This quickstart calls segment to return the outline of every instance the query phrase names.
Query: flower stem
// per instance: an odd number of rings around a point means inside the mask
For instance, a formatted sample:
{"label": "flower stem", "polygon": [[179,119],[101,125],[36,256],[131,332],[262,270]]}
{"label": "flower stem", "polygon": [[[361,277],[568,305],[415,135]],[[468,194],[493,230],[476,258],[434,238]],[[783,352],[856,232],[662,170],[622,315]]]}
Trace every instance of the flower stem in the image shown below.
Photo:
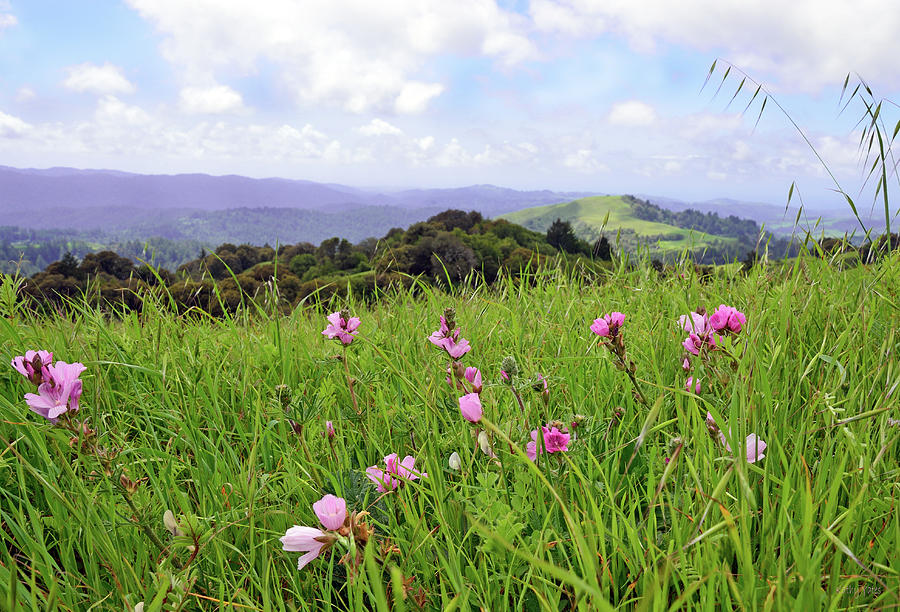
{"label": "flower stem", "polygon": [[344,366],[345,374],[350,394],[353,407],[358,416],[362,414],[359,408],[357,399],[354,388],[354,382],[350,374],[349,366],[347,360],[347,350],[345,345],[342,360]]}
{"label": "flower stem", "polygon": [[[166,554],[167,548],[156,533],[147,525],[141,520],[139,512],[129,494],[125,491],[121,491],[123,497],[137,520],[137,525],[154,545],[158,548],[161,554]],[[179,570],[183,567],[173,553],[169,558],[173,566]],[[117,486],[114,482],[113,487]]]}
{"label": "flower stem", "polygon": [[524,425],[527,430],[528,426],[528,420],[524,403],[518,391],[515,387],[511,381],[510,388],[512,392],[516,399],[522,413],[524,421]]}

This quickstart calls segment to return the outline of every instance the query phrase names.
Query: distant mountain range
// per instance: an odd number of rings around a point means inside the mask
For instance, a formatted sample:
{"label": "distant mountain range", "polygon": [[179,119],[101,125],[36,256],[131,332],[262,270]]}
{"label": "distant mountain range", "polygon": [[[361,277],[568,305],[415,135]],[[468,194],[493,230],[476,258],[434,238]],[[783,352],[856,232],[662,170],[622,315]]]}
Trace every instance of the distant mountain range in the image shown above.
{"label": "distant mountain range", "polygon": [[[393,227],[406,227],[448,208],[477,210],[487,217],[495,217],[535,207],[544,207],[602,194],[584,192],[520,191],[486,184],[450,189],[374,190],[308,181],[277,178],[257,179],[234,175],[212,176],[203,174],[145,175],[109,170],[82,170],[69,168],[23,169],[0,166],[0,226],[108,233],[120,240],[138,240],[156,236],[175,240],[192,239],[211,244],[223,242],[277,243],[314,242],[336,235],[352,241],[382,236]],[[717,213],[724,217],[734,214],[763,223],[774,233],[791,233],[797,211],[773,205],[725,200],[690,202],[655,196],[639,196],[667,209],[677,211],[689,208]],[[855,230],[858,224],[848,213],[829,216],[819,229],[832,234]],[[800,227],[812,227],[820,213],[807,213],[808,224]]]}
{"label": "distant mountain range", "polygon": [[488,185],[480,185],[448,189],[419,189],[385,192],[366,190],[341,185],[277,178],[257,179],[234,175],[216,176],[201,174],[145,175],[103,170],[79,170],[67,168],[23,169],[0,166],[0,222],[7,223],[10,215],[20,214],[25,210],[67,209],[107,211],[112,208],[159,212],[168,210],[189,211],[241,208],[291,208],[336,212],[342,209],[358,209],[363,206],[393,206],[406,209],[463,207],[478,210],[488,217],[531,206],[565,201],[592,194],[580,192],[520,191]]}

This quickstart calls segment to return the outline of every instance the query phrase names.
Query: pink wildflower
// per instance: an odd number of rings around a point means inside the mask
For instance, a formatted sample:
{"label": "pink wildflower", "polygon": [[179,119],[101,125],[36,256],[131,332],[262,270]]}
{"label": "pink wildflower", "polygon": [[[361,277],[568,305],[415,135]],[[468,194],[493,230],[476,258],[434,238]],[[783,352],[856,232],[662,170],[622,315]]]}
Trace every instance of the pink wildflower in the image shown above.
{"label": "pink wildflower", "polygon": [[696,356],[698,356],[703,345],[704,341],[697,335],[691,332],[688,337],[684,340],[682,344],[687,351]]}
{"label": "pink wildflower", "polygon": [[747,436],[746,441],[746,456],[747,462],[751,464],[763,459],[765,456],[764,452],[768,445],[763,441],[754,433]]}
{"label": "pink wildflower", "polygon": [[696,312],[692,312],[688,315],[682,315],[679,319],[679,325],[687,332],[696,334],[700,336],[706,335],[709,329],[709,317],[704,314],[702,315]]}
{"label": "pink wildflower", "polygon": [[298,570],[302,570],[304,566],[314,559],[319,556],[326,542],[325,541],[327,534],[316,528],[304,526],[292,526],[280,540],[283,545],[283,550],[294,552],[307,552],[298,559]]}
{"label": "pink wildflower", "polygon": [[625,316],[622,312],[613,312],[595,320],[590,328],[596,335],[603,337],[615,337],[618,333],[619,328],[624,324]]}
{"label": "pink wildflower", "polygon": [[25,399],[31,410],[54,423],[59,416],[68,411],[76,412],[80,409],[78,404],[83,388],[83,382],[77,378],[87,369],[82,363],[69,364],[62,360],[45,367],[50,380],[39,385],[37,394],[29,393],[25,395]]}
{"label": "pink wildflower", "polygon": [[443,343],[446,338],[450,336],[451,332],[444,316],[440,315],[440,329],[434,332],[429,336],[428,340],[440,348],[443,348]]}
{"label": "pink wildflower", "polygon": [[473,349],[469,345],[469,341],[464,338],[460,339],[459,334],[459,327],[451,331],[445,318],[441,315],[441,328],[429,335],[427,340],[437,347],[445,350],[455,361]]}
{"label": "pink wildflower", "polygon": [[461,358],[465,354],[471,350],[471,348],[467,339],[461,339],[457,341],[459,335],[459,331],[458,329],[454,331],[453,336],[445,339],[443,347],[452,359],[457,360]]}
{"label": "pink wildflower", "polygon": [[500,374],[502,379],[507,382],[511,381],[510,380],[509,374],[505,371],[504,370],[500,370]]}
{"label": "pink wildflower", "polygon": [[746,323],[746,319],[745,315],[733,307],[727,306],[723,304],[709,317],[709,326],[714,330],[718,332],[727,332],[738,333]]}
{"label": "pink wildflower", "polygon": [[545,425],[541,427],[543,436],[544,448],[540,449],[537,444],[538,430],[532,430],[531,435],[532,441],[526,445],[526,452],[529,458],[534,461],[539,453],[545,451],[549,453],[568,451],[568,445],[571,439],[571,435],[567,432],[561,431],[556,427],[548,429]]}
{"label": "pink wildflower", "polygon": [[460,411],[465,419],[473,423],[479,422],[482,416],[483,411],[479,395],[476,393],[470,393],[459,398]]}
{"label": "pink wildflower", "polygon": [[686,371],[690,371],[691,369],[691,364],[689,358],[685,355],[682,365],[683,370]]}
{"label": "pink wildflower", "polygon": [[343,526],[347,517],[347,512],[346,503],[344,499],[328,493],[312,505],[313,509],[315,513],[324,527],[329,530],[338,530]]}
{"label": "pink wildflower", "polygon": [[699,356],[700,352],[705,346],[709,349],[715,349],[721,339],[716,333],[710,333],[702,337],[690,332],[688,337],[683,341],[682,345],[687,351],[696,356]]}
{"label": "pink wildflower", "polygon": [[383,492],[389,490],[394,490],[402,483],[401,479],[409,481],[427,477],[427,473],[415,471],[415,458],[411,456],[406,456],[403,461],[398,463],[398,455],[394,453],[384,458],[386,468],[382,469],[376,466],[367,467],[366,473],[367,477],[377,485],[377,492]]}
{"label": "pink wildflower", "polygon": [[451,331],[444,316],[440,317],[441,324],[440,329],[432,333],[427,339],[436,346],[445,350],[452,359],[457,360],[471,350],[468,340],[459,338],[461,331],[457,328]]}
{"label": "pink wildflower", "polygon": [[701,390],[701,384],[699,379],[694,380],[694,377],[688,377],[685,386],[685,390],[689,392],[693,391],[694,393],[699,395]]}
{"label": "pink wildflower", "polygon": [[35,351],[30,349],[22,356],[17,356],[12,359],[11,366],[24,376],[31,382],[37,386],[43,382],[49,380],[50,376],[47,368],[52,362],[52,353],[44,350]]}
{"label": "pink wildflower", "polygon": [[330,440],[336,436],[336,432],[332,421],[326,421],[326,423],[324,435]]}
{"label": "pink wildflower", "polygon": [[732,451],[727,441],[724,434],[717,425],[714,418],[708,410],[706,417],[706,422],[707,428],[711,436],[715,438],[721,445],[725,447],[728,452]]}
{"label": "pink wildflower", "polygon": [[[767,443],[762,440],[754,433],[747,435],[745,442],[746,458],[748,463],[754,463],[763,459],[765,456],[764,452],[767,447]],[[706,418],[707,427],[712,435],[716,437],[721,445],[725,447],[728,452],[732,452],[730,445],[727,441],[724,434],[717,425],[711,413],[708,412]]]}
{"label": "pink wildflower", "polygon": [[330,339],[337,339],[344,345],[349,345],[354,339],[361,322],[358,317],[350,317],[342,311],[338,311],[330,314],[327,318],[329,324],[321,334]]}
{"label": "pink wildflower", "polygon": [[480,394],[483,387],[481,373],[479,369],[472,367],[467,367],[465,370],[464,376],[467,381],[472,384],[473,393]]}

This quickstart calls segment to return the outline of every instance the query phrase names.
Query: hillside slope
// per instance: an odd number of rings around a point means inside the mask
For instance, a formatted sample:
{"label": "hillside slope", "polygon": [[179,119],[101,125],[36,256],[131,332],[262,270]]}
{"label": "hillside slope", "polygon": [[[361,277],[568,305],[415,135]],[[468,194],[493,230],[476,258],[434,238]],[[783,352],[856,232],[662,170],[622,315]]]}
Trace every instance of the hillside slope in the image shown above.
{"label": "hillside slope", "polygon": [[715,243],[730,244],[734,239],[695,231],[662,223],[643,220],[634,215],[632,205],[622,196],[597,196],[582,198],[566,203],[528,208],[501,216],[534,231],[546,231],[556,219],[569,221],[578,236],[590,241],[595,240],[602,234],[612,238],[619,232],[624,239],[619,243],[628,251],[642,244],[663,252],[679,251],[686,247],[695,249],[711,246]]}

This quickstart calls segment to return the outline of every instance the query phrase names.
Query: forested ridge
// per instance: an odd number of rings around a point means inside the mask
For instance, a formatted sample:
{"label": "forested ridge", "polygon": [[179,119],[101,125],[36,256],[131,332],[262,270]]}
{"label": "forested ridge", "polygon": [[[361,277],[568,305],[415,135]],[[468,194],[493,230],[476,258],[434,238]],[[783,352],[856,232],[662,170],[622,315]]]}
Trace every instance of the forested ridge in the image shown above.
{"label": "forested ridge", "polygon": [[480,213],[448,210],[406,229],[394,228],[381,238],[369,238],[354,244],[337,236],[323,241],[317,246],[307,241],[278,247],[225,243],[172,271],[136,263],[132,259],[110,250],[87,254],[80,260],[70,252],[29,278],[24,289],[36,304],[51,305],[65,299],[85,295],[104,304],[140,308],[144,290],[165,287],[167,296],[182,310],[197,308],[216,316],[232,311],[249,300],[273,300],[280,308],[291,308],[308,299],[319,300],[350,293],[366,298],[393,287],[408,287],[420,283],[446,288],[475,275],[490,285],[502,272],[512,276],[548,265],[578,266],[586,273],[597,273],[609,264],[610,248],[605,239],[596,255],[588,244],[576,238],[570,227],[561,234],[541,234],[503,220],[485,220]]}
{"label": "forested ridge", "polygon": [[[120,252],[109,249],[77,256],[77,247],[86,245],[56,237],[37,248],[43,257],[63,252],[60,257],[26,280],[24,290],[37,308],[53,307],[67,299],[84,297],[103,306],[140,309],[148,291],[156,293],[182,311],[197,309],[217,317],[254,301],[287,310],[305,302],[354,295],[366,300],[397,287],[411,288],[420,282],[446,290],[472,277],[491,285],[500,275],[516,277],[523,272],[561,266],[588,278],[597,278],[610,269],[619,244],[602,235],[591,243],[578,237],[572,223],[557,219],[544,234],[501,219],[485,219],[480,213],[450,209],[404,229],[395,227],[380,238],[369,237],[356,243],[335,236],[315,245],[309,241],[276,246],[224,243],[210,252],[196,242],[188,246],[163,239],[122,243]],[[861,261],[870,259],[870,244],[859,248],[828,238],[817,247],[822,251]],[[176,261],[185,248],[197,249],[200,256],[171,269],[161,265],[147,265],[149,244],[155,249],[156,259]],[[715,215],[700,215],[743,236],[739,244],[750,241],[750,224],[733,218],[723,220]],[[746,269],[759,258],[756,248],[735,255],[731,261],[742,261]],[[686,251],[682,255],[701,265],[704,255]],[[673,212],[673,219],[688,223],[695,215]],[[662,272],[668,267],[665,261],[654,261],[654,266]],[[808,247],[795,242],[790,248],[794,252]],[[780,253],[772,249],[767,257],[777,259]],[[34,240],[40,233],[22,237]]]}

